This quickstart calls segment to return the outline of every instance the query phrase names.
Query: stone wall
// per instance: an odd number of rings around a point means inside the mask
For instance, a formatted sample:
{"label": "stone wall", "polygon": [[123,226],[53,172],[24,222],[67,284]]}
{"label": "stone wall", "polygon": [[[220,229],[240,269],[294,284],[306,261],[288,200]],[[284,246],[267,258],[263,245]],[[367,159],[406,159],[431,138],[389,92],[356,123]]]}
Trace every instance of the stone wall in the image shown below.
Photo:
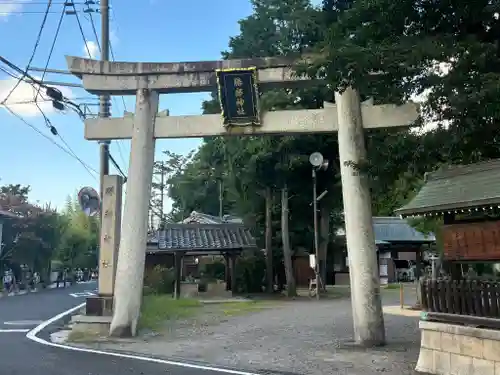
{"label": "stone wall", "polygon": [[421,339],[421,347],[416,370],[425,373],[444,375],[500,375],[500,331],[425,321],[420,321]]}

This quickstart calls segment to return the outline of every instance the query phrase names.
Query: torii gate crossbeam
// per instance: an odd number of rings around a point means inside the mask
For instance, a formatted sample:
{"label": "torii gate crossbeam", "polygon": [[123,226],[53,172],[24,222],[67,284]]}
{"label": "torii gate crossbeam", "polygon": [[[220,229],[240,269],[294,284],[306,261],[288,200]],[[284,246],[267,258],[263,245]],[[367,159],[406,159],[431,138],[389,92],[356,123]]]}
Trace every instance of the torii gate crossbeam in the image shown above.
{"label": "torii gate crossbeam", "polygon": [[148,218],[148,200],[150,196],[155,138],[172,138],[235,135],[325,133],[338,131],[345,222],[348,252],[355,342],[364,345],[379,345],[386,342],[379,288],[379,275],[372,219],[370,192],[367,179],[353,166],[366,159],[363,128],[381,128],[411,125],[418,117],[418,107],[412,103],[401,106],[361,104],[358,93],[352,87],[335,95],[335,104],[325,103],[325,108],[320,110],[283,111],[269,112],[261,115],[261,126],[224,127],[222,118],[217,115],[164,117],[157,115],[159,93],[170,93],[212,91],[216,88],[216,69],[256,67],[258,88],[303,86],[319,83],[306,77],[298,77],[293,74],[294,60],[275,58],[179,63],[136,63],[104,62],[73,57],[67,57],[70,72],[82,78],[84,89],[95,94],[136,95],[136,109],[134,117],[86,120],[85,135],[87,139],[132,139],[127,192],[114,291],[114,313],[110,331],[111,335],[134,335],[139,315],[143,278]]}

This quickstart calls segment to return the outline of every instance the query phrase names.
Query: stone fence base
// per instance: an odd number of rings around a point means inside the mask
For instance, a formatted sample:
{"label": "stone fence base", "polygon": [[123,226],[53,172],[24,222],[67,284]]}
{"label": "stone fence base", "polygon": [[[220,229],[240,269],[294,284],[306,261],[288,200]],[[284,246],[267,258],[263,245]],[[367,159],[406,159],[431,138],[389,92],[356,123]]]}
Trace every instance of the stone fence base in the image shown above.
{"label": "stone fence base", "polygon": [[416,370],[421,372],[440,375],[500,375],[500,331],[425,321],[420,321],[419,325],[421,332],[421,347]]}
{"label": "stone fence base", "polygon": [[206,292],[198,292],[198,283],[189,283],[185,282],[181,284],[181,296],[184,298],[204,298],[211,297],[228,298],[232,297],[232,291],[226,291],[226,282],[208,283]]}

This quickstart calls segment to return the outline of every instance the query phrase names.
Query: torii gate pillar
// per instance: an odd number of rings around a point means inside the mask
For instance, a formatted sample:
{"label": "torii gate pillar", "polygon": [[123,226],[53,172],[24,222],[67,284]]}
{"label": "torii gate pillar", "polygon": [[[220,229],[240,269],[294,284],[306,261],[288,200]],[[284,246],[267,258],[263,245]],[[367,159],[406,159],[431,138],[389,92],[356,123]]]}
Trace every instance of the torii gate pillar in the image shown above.
{"label": "torii gate pillar", "polygon": [[128,180],[122,229],[122,238],[120,243],[114,294],[114,311],[110,329],[110,333],[116,336],[134,336],[136,333],[141,304],[145,261],[145,246],[147,242],[148,212],[152,181],[155,146],[154,131],[155,122],[158,109],[159,97],[156,91],[145,89],[138,89],[136,95],[136,105],[128,174]]}
{"label": "torii gate pillar", "polygon": [[220,115],[157,117],[158,93],[211,92],[216,89],[216,69],[236,69],[256,67],[259,89],[310,85],[316,82],[306,77],[297,77],[293,72],[294,61],[281,58],[269,58],[181,63],[115,63],[68,57],[68,65],[72,73],[82,78],[85,89],[94,94],[123,95],[138,95],[135,118],[86,119],[85,138],[92,140],[132,139],[132,143],[123,228],[117,268],[113,318],[110,335],[135,335],[140,308],[144,269],[148,207],[151,185],[155,138],[179,138],[240,135],[326,133],[338,132],[350,276],[355,342],[361,345],[381,345],[385,343],[385,332],[380,298],[379,275],[372,219],[370,192],[367,179],[354,167],[367,157],[362,129],[410,126],[418,117],[418,107],[411,103],[401,106],[360,103],[359,95],[352,87],[336,95],[336,104],[325,104],[325,108],[316,110],[298,110],[266,112],[261,117],[261,126],[225,128]]}
{"label": "torii gate pillar", "polygon": [[361,111],[360,99],[357,91],[348,87],[343,93],[335,95],[339,125],[338,134],[339,153],[343,198],[346,239],[348,252],[352,310],[353,314],[354,338],[357,343],[368,346],[380,345],[385,343],[385,330],[381,303],[379,273],[371,207],[371,194],[367,177],[355,167],[366,160],[366,150],[363,132],[363,117]]}

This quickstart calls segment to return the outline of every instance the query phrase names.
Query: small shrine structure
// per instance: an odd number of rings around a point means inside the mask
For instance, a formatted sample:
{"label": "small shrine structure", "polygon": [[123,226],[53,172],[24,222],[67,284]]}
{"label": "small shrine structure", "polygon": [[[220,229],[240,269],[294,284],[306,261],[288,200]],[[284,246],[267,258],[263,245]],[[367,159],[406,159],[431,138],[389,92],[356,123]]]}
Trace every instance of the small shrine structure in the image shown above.
{"label": "small shrine structure", "polygon": [[475,164],[444,167],[432,173],[426,174],[424,185],[414,199],[395,212],[403,217],[442,217],[443,260],[448,262],[451,277],[426,280],[422,283],[422,312],[419,326],[421,331],[421,347],[416,370],[425,373],[447,375],[462,373],[482,375],[499,371],[500,367],[500,322],[500,281],[465,277],[462,265],[466,263],[483,262],[500,262],[500,159]]}
{"label": "small shrine structure", "polygon": [[[192,262],[201,257],[208,255],[223,255],[226,261],[225,289],[234,293],[236,284],[235,271],[236,259],[243,250],[256,247],[255,239],[248,228],[241,224],[220,223],[218,224],[166,224],[164,229],[159,232],[158,241],[158,248],[154,250],[150,248],[147,250],[146,263],[151,262],[158,264],[173,264],[175,268],[175,297],[179,298],[183,287],[181,282],[182,278],[183,261]],[[189,286],[185,282],[184,289]]]}
{"label": "small shrine structure", "polygon": [[500,261],[500,159],[468,165],[446,167],[432,173],[426,174],[425,184],[413,200],[395,212],[404,217],[414,217],[418,216],[433,217],[439,216],[443,218],[442,236],[443,240],[443,258],[451,263],[452,274],[455,279],[460,279],[460,263],[482,261],[480,262]]}

